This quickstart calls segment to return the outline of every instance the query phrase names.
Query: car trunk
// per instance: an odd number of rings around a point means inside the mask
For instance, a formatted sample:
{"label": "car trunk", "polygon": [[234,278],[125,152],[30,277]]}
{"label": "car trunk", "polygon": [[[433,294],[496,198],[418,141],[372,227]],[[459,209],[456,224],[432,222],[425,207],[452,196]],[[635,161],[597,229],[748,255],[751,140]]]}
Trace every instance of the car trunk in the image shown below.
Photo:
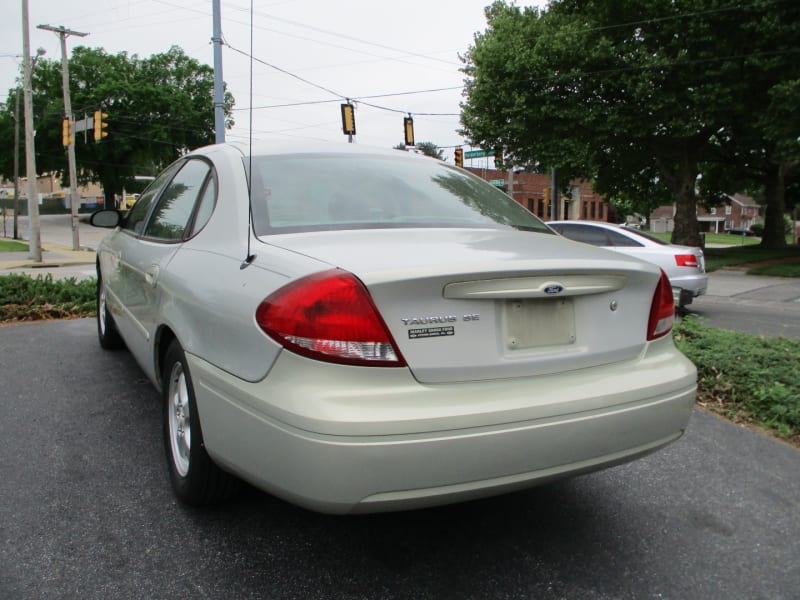
{"label": "car trunk", "polygon": [[648,317],[659,274],[656,267],[628,257],[571,242],[550,234],[488,229],[401,229],[311,233],[270,237],[268,242],[320,260],[354,273],[364,282],[416,380],[430,384],[518,377],[570,371],[631,359],[641,353],[646,343]]}

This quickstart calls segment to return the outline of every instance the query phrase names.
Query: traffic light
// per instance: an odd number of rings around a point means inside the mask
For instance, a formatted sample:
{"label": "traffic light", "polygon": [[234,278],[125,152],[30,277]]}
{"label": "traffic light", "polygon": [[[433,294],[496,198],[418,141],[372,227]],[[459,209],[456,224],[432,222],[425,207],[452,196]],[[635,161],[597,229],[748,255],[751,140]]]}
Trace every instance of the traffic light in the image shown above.
{"label": "traffic light", "polygon": [[463,148],[456,148],[455,151],[455,166],[463,168],[463,155],[464,153]]}
{"label": "traffic light", "polygon": [[496,169],[501,169],[503,165],[503,153],[502,148],[496,148],[494,154],[494,164]]}
{"label": "traffic light", "polygon": [[351,103],[346,103],[341,105],[341,111],[343,131],[345,135],[356,135],[354,107]]}
{"label": "traffic light", "polygon": [[94,111],[94,122],[93,133],[95,142],[101,141],[104,137],[108,136],[108,132],[103,130],[108,126],[105,120],[109,115],[100,110]]}
{"label": "traffic light", "polygon": [[549,217],[550,213],[549,209],[551,198],[551,187],[547,187],[543,189],[544,216]]}
{"label": "traffic light", "polygon": [[66,147],[72,144],[74,140],[73,139],[71,134],[72,124],[69,118],[64,118],[62,122],[62,145]]}
{"label": "traffic light", "polygon": [[414,133],[413,123],[413,119],[409,116],[404,118],[405,146],[415,146]]}

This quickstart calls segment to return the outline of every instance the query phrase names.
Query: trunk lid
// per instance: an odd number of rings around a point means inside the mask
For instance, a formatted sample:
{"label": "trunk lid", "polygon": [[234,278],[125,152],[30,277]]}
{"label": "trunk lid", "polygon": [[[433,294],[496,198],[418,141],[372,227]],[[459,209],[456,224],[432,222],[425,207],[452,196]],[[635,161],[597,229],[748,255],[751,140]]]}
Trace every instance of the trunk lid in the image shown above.
{"label": "trunk lid", "polygon": [[267,242],[352,272],[364,282],[414,376],[425,384],[518,377],[575,370],[630,359],[641,353],[645,345],[648,318],[659,269],[642,261],[547,234],[495,229],[382,229],[294,234],[266,237]]}

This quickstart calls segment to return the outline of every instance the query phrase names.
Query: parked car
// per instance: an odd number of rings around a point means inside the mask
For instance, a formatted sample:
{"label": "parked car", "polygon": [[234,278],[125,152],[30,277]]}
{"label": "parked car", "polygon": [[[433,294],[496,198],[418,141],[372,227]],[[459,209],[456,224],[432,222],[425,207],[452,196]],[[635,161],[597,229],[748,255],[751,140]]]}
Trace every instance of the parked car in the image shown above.
{"label": "parked car", "polygon": [[667,275],[674,290],[676,306],[681,307],[691,304],[694,298],[706,293],[708,281],[703,252],[701,248],[670,244],[635,228],[607,223],[588,221],[555,221],[547,223],[551,228],[570,239],[615,251],[648,261],[660,267]]}
{"label": "parked car", "polygon": [[98,340],[105,349],[125,345],[163,396],[163,433],[170,479],[178,499],[195,506],[228,498],[241,478],[274,495],[315,510],[333,513],[385,511],[441,504],[512,491],[557,478],[599,469],[643,456],[679,438],[687,426],[696,393],[696,370],[672,342],[673,302],[667,278],[655,265],[565,240],[501,192],[466,171],[426,157],[353,145],[258,145],[220,144],[189,153],[164,170],[124,217],[112,210],[94,213],[92,224],[114,228],[98,247]]}
{"label": "parked car", "polygon": [[757,235],[752,229],[746,228],[732,228],[726,230],[726,234],[750,237]]}

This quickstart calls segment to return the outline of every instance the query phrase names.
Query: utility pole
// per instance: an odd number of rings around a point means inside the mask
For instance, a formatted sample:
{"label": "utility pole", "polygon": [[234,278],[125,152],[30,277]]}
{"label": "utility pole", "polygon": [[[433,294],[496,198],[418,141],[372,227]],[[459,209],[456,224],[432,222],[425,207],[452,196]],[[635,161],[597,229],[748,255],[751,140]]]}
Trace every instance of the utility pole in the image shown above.
{"label": "utility pole", "polygon": [[13,225],[13,239],[19,239],[18,225],[19,199],[20,192],[19,187],[19,131],[20,109],[20,90],[18,87],[15,93],[15,119],[14,142],[14,155],[13,159],[14,179],[14,202]]}
{"label": "utility pole", "polygon": [[67,149],[68,157],[68,165],[70,181],[70,197],[72,240],[72,250],[80,250],[79,236],[78,200],[75,149],[75,133],[74,120],[72,115],[69,82],[68,59],[66,43],[66,36],[73,35],[84,38],[88,34],[67,29],[63,26],[55,27],[48,25],[38,25],[38,29],[53,31],[59,35],[61,44],[62,62],[62,79],[65,117],[68,121],[70,132]]}
{"label": "utility pole", "polygon": [[557,177],[557,170],[554,168],[551,169],[551,220],[558,220],[561,218],[560,213],[561,213],[560,200],[558,192]]}
{"label": "utility pole", "polygon": [[214,88],[213,92],[215,127],[215,143],[225,143],[223,78],[222,69],[222,47],[221,23],[220,0],[213,0],[212,5],[213,33],[212,39],[213,45],[214,67]]}
{"label": "utility pole", "polygon": [[35,161],[31,73],[28,0],[22,0],[22,13],[24,74],[23,83],[25,123],[25,138],[28,208],[30,231],[29,241],[30,257],[35,262],[42,262],[41,234],[39,214],[37,177]]}

